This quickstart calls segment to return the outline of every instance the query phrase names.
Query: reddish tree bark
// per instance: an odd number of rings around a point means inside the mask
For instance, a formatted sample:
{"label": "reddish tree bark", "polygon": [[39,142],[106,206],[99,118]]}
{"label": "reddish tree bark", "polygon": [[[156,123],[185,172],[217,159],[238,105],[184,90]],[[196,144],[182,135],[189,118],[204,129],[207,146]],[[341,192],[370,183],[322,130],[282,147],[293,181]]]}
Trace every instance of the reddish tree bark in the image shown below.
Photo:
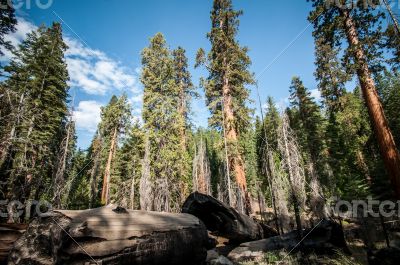
{"label": "reddish tree bark", "polygon": [[368,66],[364,52],[360,44],[356,26],[348,10],[344,9],[341,9],[341,14],[344,19],[344,24],[348,42],[351,48],[354,49],[354,57],[358,66],[357,73],[363,95],[369,114],[385,166],[388,173],[397,199],[400,199],[400,156],[386,118],[384,112],[383,108],[376,90],[375,84]]}

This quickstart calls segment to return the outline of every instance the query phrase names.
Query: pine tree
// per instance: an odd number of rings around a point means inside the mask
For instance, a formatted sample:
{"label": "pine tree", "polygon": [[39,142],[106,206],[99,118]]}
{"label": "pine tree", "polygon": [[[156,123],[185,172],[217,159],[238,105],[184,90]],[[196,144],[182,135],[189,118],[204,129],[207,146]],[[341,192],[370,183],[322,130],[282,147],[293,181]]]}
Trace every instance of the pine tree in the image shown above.
{"label": "pine tree", "polygon": [[[179,111],[183,103],[180,99],[180,91],[189,89],[188,74],[184,68],[184,59],[181,53],[179,61],[176,55],[177,65],[174,64],[174,59],[166,44],[164,37],[161,33],[157,33],[150,41],[150,45],[142,51],[142,72],[141,81],[144,86],[144,95],[143,110],[142,114],[144,122],[144,130],[148,137],[148,163],[144,163],[147,169],[143,168],[145,174],[142,176],[147,180],[140,183],[146,183],[145,187],[141,186],[141,190],[146,192],[146,194],[154,193],[154,198],[152,207],[143,202],[142,206],[150,207],[150,209],[160,211],[179,211],[181,202],[186,196],[189,191],[188,186],[191,177],[189,160],[185,149],[182,150],[182,126],[187,124],[183,119]],[[179,76],[174,69],[180,69]],[[177,83],[184,84],[178,87]],[[149,189],[153,189],[150,193]]]}
{"label": "pine tree", "polygon": [[188,66],[187,59],[185,55],[185,50],[181,47],[176,48],[172,53],[174,60],[175,81],[178,88],[179,97],[178,108],[179,114],[181,118],[180,124],[180,128],[181,140],[182,149],[187,149],[187,130],[189,126],[189,119],[190,101],[193,96],[197,96],[194,90],[194,87],[191,81],[191,76],[188,70]]}
{"label": "pine tree", "polygon": [[142,172],[142,160],[144,156],[144,136],[143,131],[138,121],[136,121],[131,127],[127,136],[124,140],[121,147],[117,152],[116,157],[116,163],[114,172],[115,180],[112,186],[113,192],[112,200],[118,202],[119,205],[131,209],[138,209],[138,197],[135,191],[138,190],[138,185]]}
{"label": "pine tree", "polygon": [[69,209],[84,209],[91,208],[92,204],[91,203],[90,176],[90,153],[79,149],[78,150],[74,150],[71,156],[71,165],[67,173],[68,179],[63,187],[62,202],[63,207]]}
{"label": "pine tree", "polygon": [[67,180],[75,177],[67,175],[71,169],[73,156],[75,152],[76,144],[75,123],[72,117],[72,113],[70,113],[68,121],[64,124],[61,125],[63,126],[62,135],[60,135],[61,140],[62,139],[60,144],[56,167],[54,172],[53,189],[53,206],[59,209],[63,206],[65,206],[63,198],[65,194],[65,184]]}
{"label": "pine tree", "polygon": [[381,78],[377,81],[378,90],[382,99],[382,103],[388,118],[389,125],[394,135],[395,141],[398,146],[400,143],[400,115],[399,117],[400,109],[400,75],[398,71],[393,72],[385,71]]}
{"label": "pine tree", "polygon": [[234,11],[231,0],[214,0],[211,16],[212,27],[207,36],[211,43],[211,49],[206,60],[204,50],[200,49],[197,55],[196,62],[196,66],[204,65],[209,72],[209,77],[202,81],[202,85],[205,89],[208,107],[213,115],[209,120],[210,125],[221,130],[225,130],[228,143],[228,155],[229,169],[234,175],[237,184],[246,203],[246,211],[250,212],[250,205],[247,193],[247,185],[245,173],[245,164],[243,155],[238,144],[241,135],[250,124],[250,116],[251,110],[247,107],[249,92],[245,86],[254,83],[253,77],[248,68],[251,63],[250,59],[247,54],[248,50],[246,47],[241,47],[236,39],[239,23],[238,17],[242,14],[242,11]]}
{"label": "pine tree", "polygon": [[[322,102],[326,109],[330,118],[337,111],[341,110],[340,103],[340,97],[346,92],[345,87],[345,83],[349,80],[349,76],[346,72],[345,68],[339,60],[338,55],[338,50],[332,44],[323,40],[325,39],[321,37],[315,40],[316,69],[315,76],[318,82],[318,89],[320,90],[322,98]],[[317,33],[313,34],[317,36]]]}
{"label": "pine tree", "polygon": [[15,57],[5,69],[10,76],[3,84],[11,101],[15,107],[11,112],[6,127],[8,132],[6,134],[7,143],[2,145],[2,170],[1,175],[7,177],[9,194],[7,197],[25,199],[37,199],[43,196],[43,192],[48,193],[44,189],[52,186],[52,177],[55,169],[58,154],[62,139],[63,131],[62,124],[66,122],[67,114],[68,82],[68,72],[64,57],[64,53],[67,48],[62,38],[61,24],[55,23],[49,28],[42,26],[36,31],[28,35],[27,39],[20,45]]}
{"label": "pine tree", "polygon": [[383,108],[376,90],[376,86],[373,78],[382,70],[381,61],[382,57],[382,53],[379,49],[382,38],[381,19],[383,16],[382,12],[373,9],[372,5],[365,5],[363,1],[358,1],[350,6],[345,4],[345,1],[340,1],[335,4],[320,0],[310,0],[313,4],[314,10],[310,13],[309,20],[314,23],[314,37],[319,40],[332,46],[338,48],[343,47],[343,41],[346,41],[348,45],[344,53],[343,60],[347,68],[350,73],[355,73],[358,77],[364,100],[368,110],[370,118],[386,169],[392,184],[396,197],[400,198],[400,155],[395,144],[393,136],[384,113]]}
{"label": "pine tree", "polygon": [[295,131],[300,144],[307,154],[304,158],[313,164],[318,173],[321,174],[323,170],[325,151],[323,120],[319,106],[314,101],[309,91],[307,91],[299,77],[293,77],[290,89],[291,96],[290,97],[291,106],[295,111],[298,117],[295,118],[296,122],[293,123],[292,127]]}
{"label": "pine tree", "polygon": [[118,145],[118,140],[121,134],[123,134],[129,126],[131,112],[130,111],[130,106],[127,100],[127,96],[125,94],[120,97],[113,96],[108,105],[101,110],[101,116],[102,120],[99,126],[100,137],[104,141],[103,152],[103,162],[102,167],[104,171],[103,176],[103,181],[101,199],[102,204],[109,204],[110,194],[111,177],[113,169],[114,161]]}
{"label": "pine tree", "polygon": [[[258,173],[261,178],[264,188],[262,190],[269,191],[268,195],[274,212],[275,225],[278,233],[282,228],[279,220],[287,219],[282,216],[287,215],[286,204],[282,195],[284,192],[281,188],[282,183],[279,179],[275,156],[277,154],[278,146],[278,131],[281,125],[281,119],[272,97],[268,97],[266,105],[266,115],[263,121],[256,120],[256,137]],[[281,204],[281,209],[278,209],[278,204]],[[280,202],[276,202],[278,197]],[[278,212],[281,216],[278,218]]]}
{"label": "pine tree", "polygon": [[179,174],[179,179],[181,179],[181,191],[180,200],[183,202],[188,194],[189,190],[190,174],[190,159],[188,149],[188,141],[190,125],[189,115],[190,113],[190,105],[192,98],[198,96],[191,81],[191,75],[187,68],[188,68],[187,59],[185,55],[185,50],[181,47],[179,47],[172,52],[174,68],[175,83],[178,91],[178,119],[179,119],[181,150],[180,149],[181,160],[180,164],[181,168]]}
{"label": "pine tree", "polygon": [[6,0],[0,0],[0,56],[4,56],[4,51],[3,53],[2,48],[4,48],[10,50],[12,49],[12,45],[8,42],[5,39],[5,35],[16,31],[15,25],[17,24],[17,21],[15,17],[15,11],[13,6],[12,1]]}

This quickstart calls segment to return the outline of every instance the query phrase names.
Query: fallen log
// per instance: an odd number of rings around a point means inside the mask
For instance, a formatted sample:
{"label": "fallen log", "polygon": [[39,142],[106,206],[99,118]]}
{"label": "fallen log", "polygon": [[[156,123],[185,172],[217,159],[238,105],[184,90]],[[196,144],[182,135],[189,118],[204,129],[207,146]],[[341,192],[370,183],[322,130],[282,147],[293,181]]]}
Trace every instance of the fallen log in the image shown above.
{"label": "fallen log", "polygon": [[227,257],[234,262],[252,261],[256,261],[263,258],[268,251],[283,250],[290,252],[294,252],[301,251],[308,252],[308,251],[320,254],[333,254],[333,250],[341,250],[345,253],[350,254],[344,236],[343,231],[338,223],[328,220],[323,220],[314,229],[305,229],[303,233],[305,235],[303,239],[298,238],[298,234],[296,230],[283,235],[256,241],[244,243],[230,252]]}
{"label": "fallen log", "polygon": [[209,231],[238,243],[255,240],[262,239],[264,235],[264,231],[261,225],[248,216],[238,213],[236,210],[222,202],[210,196],[195,192],[190,195],[183,204],[182,212],[191,214],[201,219]]}
{"label": "fallen log", "polygon": [[206,259],[207,232],[203,223],[193,215],[126,210],[122,208],[113,209],[109,206],[100,208],[80,211],[54,211],[33,220],[24,234],[15,243],[9,257],[9,265],[32,264],[144,264],[201,264]]}

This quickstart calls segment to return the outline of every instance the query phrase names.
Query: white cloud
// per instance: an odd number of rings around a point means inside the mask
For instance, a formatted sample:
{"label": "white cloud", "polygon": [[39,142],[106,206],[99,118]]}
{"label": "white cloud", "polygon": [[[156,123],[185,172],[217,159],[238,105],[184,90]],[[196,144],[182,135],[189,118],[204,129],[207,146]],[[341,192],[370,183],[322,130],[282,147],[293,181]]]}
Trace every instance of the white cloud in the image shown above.
{"label": "white cloud", "polygon": [[[16,26],[16,31],[5,36],[4,38],[5,40],[10,42],[14,47],[16,47],[25,39],[27,34],[31,32],[37,28],[35,25],[21,17],[18,17],[17,20],[18,22]],[[3,49],[4,55],[0,60],[1,61],[9,61],[13,56],[13,55],[10,51],[6,50]]]}
{"label": "white cloud", "polygon": [[97,130],[97,126],[101,120],[100,114],[102,105],[98,102],[92,100],[90,101],[81,101],[78,105],[76,111],[74,111],[74,119],[76,123],[76,126],[78,130],[84,130],[93,133]]}
{"label": "white cloud", "polygon": [[130,100],[129,100],[132,105],[138,104],[142,104],[143,102],[143,93],[139,94],[130,98]]}
{"label": "white cloud", "polygon": [[[133,93],[138,93],[140,90],[137,83],[138,68],[131,71],[125,67],[119,62],[109,57],[103,52],[99,50],[90,48],[80,40],[68,36],[64,36],[64,40],[69,47],[65,54],[65,56],[68,67],[70,78],[69,86],[78,88],[91,95],[104,95],[114,89],[122,90],[126,90]],[[27,34],[38,27],[21,17],[17,17],[18,23],[16,27],[16,32],[6,35],[5,39],[11,42],[16,47],[25,39]],[[9,61],[13,54],[5,50],[5,56],[0,59],[0,61]]]}
{"label": "white cloud", "polygon": [[[97,126],[100,121],[100,109],[102,105],[99,100],[106,102],[106,98],[112,93],[119,94],[122,90],[129,94],[130,102],[134,107],[133,112],[140,121],[143,92],[137,78],[140,74],[141,68],[130,69],[126,67],[120,62],[110,57],[103,51],[89,47],[81,40],[72,36],[68,36],[64,35],[64,40],[68,47],[65,57],[70,77],[69,86],[78,91],[82,91],[91,96],[96,100],[80,101],[74,113],[77,129],[80,130],[80,136],[93,134],[97,130]],[[16,32],[5,36],[5,39],[9,41],[16,47],[25,39],[27,34],[38,28],[35,25],[22,17],[17,17],[18,23],[16,27]],[[0,60],[6,62],[12,58],[12,53],[5,51],[5,55]]]}
{"label": "white cloud", "polygon": [[122,90],[126,89],[133,92],[138,92],[136,75],[132,74],[126,67],[124,67],[118,62],[110,58],[104,53],[101,51],[92,49],[86,46],[78,40],[67,37],[65,40],[69,48],[66,54],[66,58],[70,76],[70,85],[73,87],[77,87],[82,89],[87,93],[93,95],[104,95],[113,89],[117,89]]}
{"label": "white cloud", "polygon": [[322,97],[321,98],[321,93],[318,89],[314,89],[309,92],[311,92],[311,96],[314,97],[315,100],[317,101],[321,101]]}

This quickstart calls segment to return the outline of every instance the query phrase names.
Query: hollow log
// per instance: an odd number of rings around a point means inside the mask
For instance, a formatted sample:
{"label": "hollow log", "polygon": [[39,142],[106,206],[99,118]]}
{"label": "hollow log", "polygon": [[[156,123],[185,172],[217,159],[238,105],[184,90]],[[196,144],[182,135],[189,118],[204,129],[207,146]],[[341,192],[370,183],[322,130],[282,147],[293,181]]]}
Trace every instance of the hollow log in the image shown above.
{"label": "hollow log", "polygon": [[300,251],[317,253],[320,254],[333,254],[333,251],[340,249],[345,253],[350,254],[345,240],[343,231],[340,225],[330,220],[322,220],[317,226],[311,229],[305,229],[303,232],[303,239],[299,238],[296,230],[283,235],[256,241],[244,243],[230,252],[228,256],[229,259],[235,262],[239,262],[253,260],[264,257],[266,252],[278,250],[285,250],[292,253]]}
{"label": "hollow log", "polygon": [[247,215],[241,214],[231,207],[224,203],[210,196],[196,192],[190,195],[183,204],[182,212],[192,214],[202,220],[208,230],[220,236],[227,238],[231,241],[238,243],[249,241],[262,239],[264,235],[264,231],[260,224],[255,221]]}
{"label": "hollow log", "polygon": [[79,211],[54,211],[33,220],[23,235],[15,243],[9,257],[9,265],[32,264],[128,264],[201,264],[206,259],[206,248],[208,236],[204,224],[197,218],[191,215],[127,210],[119,207],[115,209],[110,206],[95,209]]}

